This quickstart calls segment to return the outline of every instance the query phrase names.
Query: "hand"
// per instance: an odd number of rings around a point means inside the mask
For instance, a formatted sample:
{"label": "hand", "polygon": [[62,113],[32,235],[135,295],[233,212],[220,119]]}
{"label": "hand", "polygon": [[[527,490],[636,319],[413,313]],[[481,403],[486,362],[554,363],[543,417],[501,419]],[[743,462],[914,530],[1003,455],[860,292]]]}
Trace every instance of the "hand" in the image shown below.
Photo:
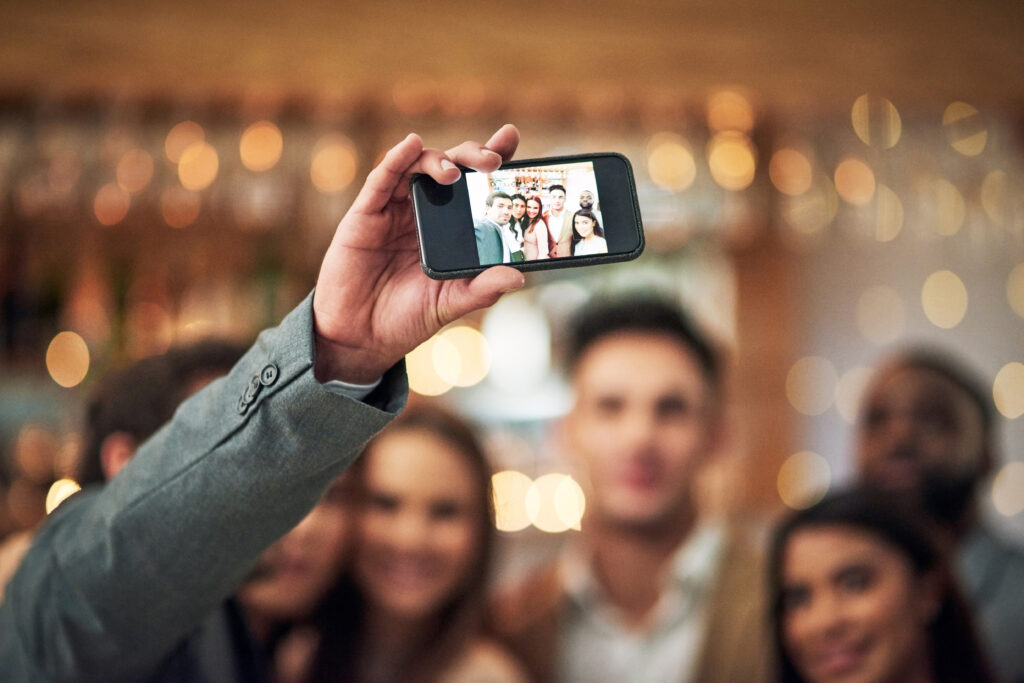
{"label": "hand", "polygon": [[470,280],[434,281],[421,271],[409,184],[412,173],[426,173],[439,183],[452,184],[461,176],[456,164],[489,173],[514,154],[520,135],[513,125],[504,125],[484,145],[467,141],[447,151],[424,149],[422,140],[413,133],[391,149],[367,178],[362,189],[340,223],[321,266],[313,301],[316,345],[316,378],[321,381],[336,379],[362,384],[376,380],[402,357],[447,324],[479,308],[493,304],[503,293],[519,289],[524,283],[523,273],[505,266],[494,266]]}

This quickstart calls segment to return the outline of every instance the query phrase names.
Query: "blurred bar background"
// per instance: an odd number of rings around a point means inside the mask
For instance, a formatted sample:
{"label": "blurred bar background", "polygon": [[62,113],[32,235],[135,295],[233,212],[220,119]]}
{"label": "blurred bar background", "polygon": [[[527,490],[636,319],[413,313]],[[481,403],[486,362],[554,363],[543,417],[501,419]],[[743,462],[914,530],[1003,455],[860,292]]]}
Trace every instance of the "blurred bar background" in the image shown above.
{"label": "blurred bar background", "polygon": [[507,531],[510,571],[578,524],[582,504],[561,451],[556,418],[567,408],[568,394],[559,366],[565,319],[587,295],[653,286],[683,298],[731,356],[732,439],[729,454],[702,481],[704,504],[756,516],[806,504],[850,478],[854,409],[870,365],[890,349],[922,341],[965,356],[990,384],[1000,414],[1000,463],[985,502],[986,514],[1008,532],[1024,538],[1024,74],[1024,10],[1018,2],[959,3],[935,0],[759,3],[748,0],[665,2],[368,3],[183,1],[118,2],[0,2],[0,536],[39,521],[76,454],[81,400],[108,368],[206,336],[248,340],[295,305],[312,286],[325,247],[366,173],[393,142],[415,130],[433,147],[486,136],[508,120],[523,132],[519,157],[598,151],[624,152],[635,165],[648,249],[636,263],[531,275],[526,290],[445,330],[409,357],[414,400],[446,402],[483,425],[497,471],[500,527]]}

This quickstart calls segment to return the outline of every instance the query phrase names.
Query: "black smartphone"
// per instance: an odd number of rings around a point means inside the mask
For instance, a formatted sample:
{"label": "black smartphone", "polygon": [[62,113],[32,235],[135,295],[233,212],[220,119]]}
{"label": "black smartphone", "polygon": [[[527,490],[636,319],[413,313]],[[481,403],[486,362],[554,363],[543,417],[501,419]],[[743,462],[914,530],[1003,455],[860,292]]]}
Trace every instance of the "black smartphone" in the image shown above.
{"label": "black smartphone", "polygon": [[642,254],[644,238],[632,167],[626,157],[615,152],[512,161],[489,174],[463,168],[461,177],[454,185],[442,185],[422,173],[411,178],[411,193],[415,209],[422,269],[433,279],[448,279],[472,276],[493,265],[503,264],[529,271],[631,260]]}

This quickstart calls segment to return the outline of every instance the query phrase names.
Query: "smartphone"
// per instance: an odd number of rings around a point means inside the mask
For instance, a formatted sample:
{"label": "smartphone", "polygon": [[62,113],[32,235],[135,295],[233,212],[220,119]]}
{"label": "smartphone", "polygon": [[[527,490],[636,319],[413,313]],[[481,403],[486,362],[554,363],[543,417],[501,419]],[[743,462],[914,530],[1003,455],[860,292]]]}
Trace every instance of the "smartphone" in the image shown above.
{"label": "smartphone", "polygon": [[452,185],[441,185],[425,174],[415,175],[410,181],[417,225],[422,269],[433,279],[469,278],[493,265],[502,264],[529,271],[624,261],[638,257],[644,249],[644,238],[632,167],[626,157],[615,152],[512,161],[487,174],[462,167],[462,177]]}

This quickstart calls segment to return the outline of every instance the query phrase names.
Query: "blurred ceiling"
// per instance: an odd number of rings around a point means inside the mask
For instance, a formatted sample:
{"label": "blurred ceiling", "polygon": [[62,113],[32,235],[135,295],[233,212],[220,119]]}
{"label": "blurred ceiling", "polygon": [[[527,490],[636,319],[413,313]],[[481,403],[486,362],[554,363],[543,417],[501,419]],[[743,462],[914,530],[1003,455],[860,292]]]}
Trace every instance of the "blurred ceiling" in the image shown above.
{"label": "blurred ceiling", "polygon": [[316,98],[355,93],[387,93],[405,78],[435,84],[442,91],[469,79],[491,99],[510,100],[527,91],[552,97],[594,87],[619,93],[621,98],[673,96],[696,99],[721,86],[740,87],[765,109],[784,114],[845,111],[856,96],[868,91],[889,97],[900,107],[932,106],[960,98],[981,106],[1018,107],[1024,100],[1024,4],[1015,0],[867,0],[838,2],[826,0],[680,0],[675,2],[600,0],[537,3],[455,0],[448,2],[285,2],[208,0],[75,2],[0,0],[0,94],[73,93],[101,95],[208,97],[260,93],[272,96]]}

